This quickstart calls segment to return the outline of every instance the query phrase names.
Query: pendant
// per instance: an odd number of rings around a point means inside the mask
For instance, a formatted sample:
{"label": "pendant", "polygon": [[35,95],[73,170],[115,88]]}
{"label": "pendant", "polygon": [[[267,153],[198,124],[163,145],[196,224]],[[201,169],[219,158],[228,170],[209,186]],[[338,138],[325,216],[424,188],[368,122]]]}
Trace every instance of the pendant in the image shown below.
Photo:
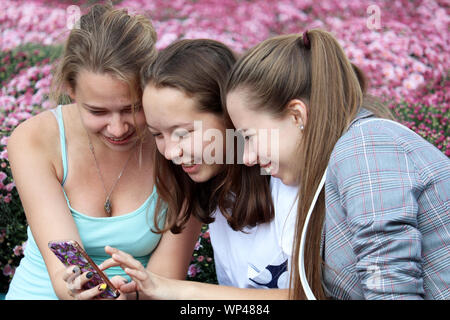
{"label": "pendant", "polygon": [[111,214],[111,210],[112,210],[111,206],[111,202],[110,201],[108,197],[104,205],[104,208],[106,212],[110,217]]}

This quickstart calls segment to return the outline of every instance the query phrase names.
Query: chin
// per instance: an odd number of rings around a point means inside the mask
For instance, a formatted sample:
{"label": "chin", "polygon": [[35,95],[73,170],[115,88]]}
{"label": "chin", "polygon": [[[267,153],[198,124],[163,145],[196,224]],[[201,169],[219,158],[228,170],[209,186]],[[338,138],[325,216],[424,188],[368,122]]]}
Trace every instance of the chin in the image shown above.
{"label": "chin", "polygon": [[188,174],[189,176],[194,182],[199,183],[203,183],[208,181],[214,178],[219,172],[219,168],[213,167],[212,168],[210,165],[201,166],[201,167],[199,171],[194,173]]}
{"label": "chin", "polygon": [[207,174],[202,174],[202,172],[198,172],[200,173],[193,174],[189,174],[189,176],[193,181],[197,183],[201,183],[206,182],[212,178],[213,177]]}
{"label": "chin", "polygon": [[283,176],[279,176],[279,178],[283,183],[284,184],[290,186],[297,186],[298,184],[298,179],[294,176],[289,175],[285,175]]}

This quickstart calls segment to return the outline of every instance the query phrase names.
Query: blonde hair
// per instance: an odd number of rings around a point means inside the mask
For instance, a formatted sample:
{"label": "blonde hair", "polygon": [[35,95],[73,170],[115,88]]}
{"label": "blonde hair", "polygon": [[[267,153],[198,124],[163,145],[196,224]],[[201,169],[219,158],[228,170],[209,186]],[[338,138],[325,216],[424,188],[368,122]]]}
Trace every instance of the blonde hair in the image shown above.
{"label": "blonde hair", "polygon": [[[125,9],[115,9],[109,4],[95,4],[86,14],[81,16],[78,28],[72,29],[65,44],[63,53],[53,77],[50,97],[53,104],[66,103],[71,103],[70,97],[66,94],[67,85],[75,92],[77,77],[81,70],[85,70],[96,73],[102,73],[110,75],[127,83],[130,89],[130,94],[133,102],[141,99],[142,93],[140,86],[140,70],[144,63],[155,59],[157,54],[155,46],[156,38],[156,33],[150,20],[141,15],[130,16]],[[132,104],[134,112],[136,106]]]}
{"label": "blonde hair", "polygon": [[[301,99],[307,106],[307,119],[297,154],[298,160],[299,184],[301,188],[298,201],[298,212],[293,250],[290,289],[290,299],[305,299],[298,273],[298,258],[301,233],[308,210],[326,167],[335,144],[362,107],[369,109],[378,116],[392,118],[388,109],[383,105],[376,103],[365,94],[366,83],[363,73],[349,61],[337,40],[328,32],[315,29],[307,33],[310,44],[306,45],[302,36],[295,34],[275,37],[264,41],[252,49],[237,62],[230,76],[226,89],[227,93],[237,90],[246,94],[247,100],[252,102],[249,108],[270,113],[276,118],[286,115],[288,102],[294,99]],[[322,284],[321,267],[323,263],[320,250],[321,235],[325,214],[325,202],[324,191],[322,191],[312,214],[306,238],[305,265],[307,278],[315,296],[319,299],[326,299]]]}

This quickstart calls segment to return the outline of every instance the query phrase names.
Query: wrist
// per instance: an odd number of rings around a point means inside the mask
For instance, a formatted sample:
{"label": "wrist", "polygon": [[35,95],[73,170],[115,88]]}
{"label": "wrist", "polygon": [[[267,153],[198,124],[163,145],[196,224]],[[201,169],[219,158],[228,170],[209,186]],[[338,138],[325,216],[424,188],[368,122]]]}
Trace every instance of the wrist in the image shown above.
{"label": "wrist", "polygon": [[185,280],[174,279],[161,276],[155,276],[154,283],[153,295],[152,299],[161,300],[175,300],[186,299],[186,289],[189,289],[189,286],[185,287]]}
{"label": "wrist", "polygon": [[161,300],[165,300],[172,299],[169,293],[171,289],[170,282],[173,279],[168,279],[162,276],[156,275],[158,274],[151,273],[151,279],[143,289],[139,293],[139,299]]}

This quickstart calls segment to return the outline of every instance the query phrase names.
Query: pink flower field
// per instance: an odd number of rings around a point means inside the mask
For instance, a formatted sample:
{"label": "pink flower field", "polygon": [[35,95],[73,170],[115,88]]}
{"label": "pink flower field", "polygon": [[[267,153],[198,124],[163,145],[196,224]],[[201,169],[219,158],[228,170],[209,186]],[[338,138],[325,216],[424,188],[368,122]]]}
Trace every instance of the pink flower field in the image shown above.
{"label": "pink flower field", "polygon": [[[341,0],[280,0],[276,1],[258,0],[125,0],[113,2],[119,7],[128,8],[130,13],[145,13],[152,21],[158,34],[157,48],[161,49],[177,39],[188,38],[210,38],[221,41],[240,53],[270,36],[292,33],[302,33],[305,29],[320,28],[332,32],[339,40],[351,61],[365,71],[370,83],[370,93],[382,98],[391,108],[398,120],[432,143],[446,155],[450,156],[449,104],[450,88],[450,58],[449,19],[450,4],[449,0],[401,0],[379,1]],[[52,67],[61,51],[61,45],[78,12],[85,13],[88,1],[48,1],[2,0],[0,4],[0,243],[0,277],[10,278],[22,252],[22,244],[25,239],[24,229],[6,220],[23,213],[9,167],[6,147],[10,133],[20,122],[42,111],[51,107],[48,98]],[[203,265],[211,266],[210,253],[200,252],[207,237],[201,237],[189,273],[192,278],[201,273]]]}

